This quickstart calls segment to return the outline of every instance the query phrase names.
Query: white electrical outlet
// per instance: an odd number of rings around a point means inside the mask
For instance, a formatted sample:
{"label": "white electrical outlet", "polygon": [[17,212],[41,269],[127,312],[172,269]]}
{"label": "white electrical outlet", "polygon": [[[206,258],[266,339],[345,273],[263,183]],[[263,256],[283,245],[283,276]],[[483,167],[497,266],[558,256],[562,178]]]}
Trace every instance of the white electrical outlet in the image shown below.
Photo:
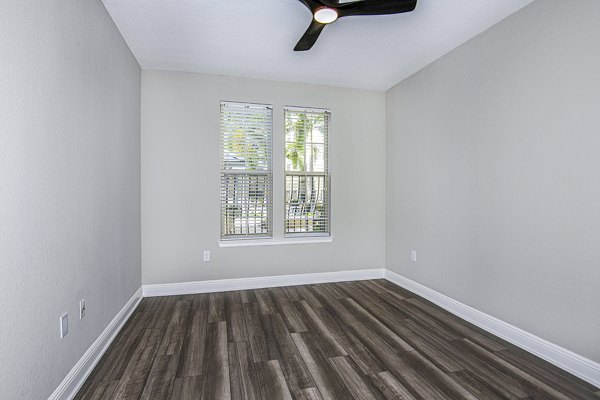
{"label": "white electrical outlet", "polygon": [[207,250],[203,251],[203,261],[205,262],[209,262],[211,258],[210,251],[211,250]]}
{"label": "white electrical outlet", "polygon": [[69,328],[68,323],[68,313],[64,313],[60,318],[60,335],[61,339],[65,337],[68,333]]}
{"label": "white electrical outlet", "polygon": [[417,254],[416,250],[411,250],[410,258],[412,262],[417,262]]}
{"label": "white electrical outlet", "polygon": [[83,319],[85,317],[86,313],[86,308],[85,299],[82,299],[79,303],[79,313],[80,319]]}

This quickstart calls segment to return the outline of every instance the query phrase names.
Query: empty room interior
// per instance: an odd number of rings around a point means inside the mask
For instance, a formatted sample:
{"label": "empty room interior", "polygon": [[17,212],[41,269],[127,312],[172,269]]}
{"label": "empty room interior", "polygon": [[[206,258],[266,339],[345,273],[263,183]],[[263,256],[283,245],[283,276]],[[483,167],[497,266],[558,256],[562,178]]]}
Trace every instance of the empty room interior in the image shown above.
{"label": "empty room interior", "polygon": [[0,7],[0,295],[0,398],[9,400],[192,399],[210,400],[525,399],[600,399],[600,0],[2,0]]}

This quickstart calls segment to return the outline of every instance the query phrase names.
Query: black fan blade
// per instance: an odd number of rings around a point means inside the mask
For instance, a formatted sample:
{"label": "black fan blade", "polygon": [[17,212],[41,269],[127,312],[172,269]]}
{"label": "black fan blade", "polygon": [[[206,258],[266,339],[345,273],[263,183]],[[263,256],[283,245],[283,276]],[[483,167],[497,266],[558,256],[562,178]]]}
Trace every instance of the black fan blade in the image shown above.
{"label": "black fan blade", "polygon": [[318,8],[327,5],[322,2],[317,0],[298,0],[302,3],[312,12],[313,12]]}
{"label": "black fan blade", "polygon": [[[318,0],[317,3],[321,3],[321,6],[325,6],[331,8],[337,8],[340,6],[339,1],[340,0]],[[302,1],[304,0],[299,0]]]}
{"label": "black fan blade", "polygon": [[339,6],[338,11],[339,17],[359,15],[378,15],[402,13],[413,11],[417,5],[417,0],[366,0]]}
{"label": "black fan blade", "polygon": [[310,25],[307,30],[299,41],[293,51],[305,51],[310,49],[314,44],[318,38],[322,31],[325,25],[317,22],[313,19]]}

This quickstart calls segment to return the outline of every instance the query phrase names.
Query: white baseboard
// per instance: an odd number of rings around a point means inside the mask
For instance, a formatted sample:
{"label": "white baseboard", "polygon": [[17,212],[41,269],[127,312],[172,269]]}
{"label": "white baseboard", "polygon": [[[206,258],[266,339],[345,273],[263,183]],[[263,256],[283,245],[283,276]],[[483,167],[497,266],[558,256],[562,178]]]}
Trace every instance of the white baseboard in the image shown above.
{"label": "white baseboard", "polygon": [[47,400],[69,400],[73,399],[108,347],[130,317],[139,304],[142,298],[142,288],[140,287],[108,325],[96,340],[92,344]]}
{"label": "white baseboard", "polygon": [[302,274],[232,279],[162,284],[144,285],[143,290],[144,297],[164,296],[241,290],[286,286],[290,286],[321,283],[359,280],[378,279],[384,278],[385,269],[368,269],[364,270],[340,271],[334,272]]}
{"label": "white baseboard", "polygon": [[444,295],[438,292],[391,271],[386,269],[385,274],[386,279],[434,303],[455,315],[507,341],[547,361],[600,388],[600,364],[514,326]]}

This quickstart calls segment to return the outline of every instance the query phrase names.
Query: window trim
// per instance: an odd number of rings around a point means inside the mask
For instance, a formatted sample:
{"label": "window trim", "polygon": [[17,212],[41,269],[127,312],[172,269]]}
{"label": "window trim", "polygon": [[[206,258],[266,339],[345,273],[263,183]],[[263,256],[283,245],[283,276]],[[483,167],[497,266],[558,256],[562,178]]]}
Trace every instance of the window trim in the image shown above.
{"label": "window trim", "polygon": [[233,240],[219,240],[218,244],[220,248],[239,247],[266,246],[281,245],[313,244],[330,243],[334,242],[334,235],[328,236],[317,236],[309,237],[311,236],[295,237],[273,238],[252,238]]}

